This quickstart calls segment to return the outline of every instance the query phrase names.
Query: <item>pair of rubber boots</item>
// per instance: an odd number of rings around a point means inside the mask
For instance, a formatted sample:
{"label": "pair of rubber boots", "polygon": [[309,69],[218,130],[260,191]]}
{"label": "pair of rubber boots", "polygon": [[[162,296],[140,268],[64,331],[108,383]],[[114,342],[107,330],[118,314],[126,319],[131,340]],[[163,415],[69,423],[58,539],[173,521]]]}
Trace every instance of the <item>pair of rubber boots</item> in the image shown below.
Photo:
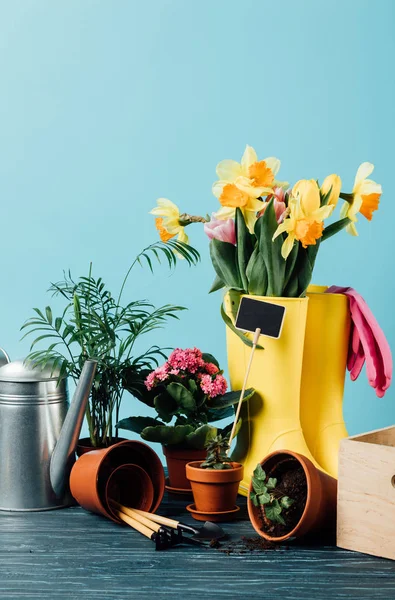
{"label": "pair of rubber boots", "polygon": [[[258,463],[267,455],[276,450],[289,449],[308,457],[320,469],[337,479],[339,443],[348,434],[343,419],[343,397],[350,328],[350,318],[347,296],[324,293],[327,288],[323,286],[310,286],[306,298],[278,298],[253,296],[254,298],[286,307],[281,337],[277,339],[261,336],[259,343],[264,349],[256,349],[248,381],[248,387],[255,387],[256,393],[242,408],[241,417],[243,421],[232,456],[234,460],[243,463],[245,475],[239,489],[240,493],[247,495],[252,473]],[[227,344],[229,375],[232,389],[241,389],[251,350],[240,338],[227,327]],[[234,321],[240,300],[240,293],[229,291],[225,297],[224,304],[227,313]]]}

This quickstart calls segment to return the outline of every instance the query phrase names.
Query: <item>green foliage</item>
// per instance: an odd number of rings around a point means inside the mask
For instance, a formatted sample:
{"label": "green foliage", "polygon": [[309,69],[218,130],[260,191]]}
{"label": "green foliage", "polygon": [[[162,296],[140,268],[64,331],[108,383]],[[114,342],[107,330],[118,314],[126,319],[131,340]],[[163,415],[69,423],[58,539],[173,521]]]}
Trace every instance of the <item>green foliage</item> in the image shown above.
{"label": "green foliage", "polygon": [[268,520],[285,525],[286,524],[282,514],[283,509],[287,509],[295,502],[290,498],[282,494],[277,488],[277,478],[268,477],[259,463],[254,471],[252,479],[252,485],[253,491],[250,492],[250,498],[255,507],[262,506]]}
{"label": "green foliage", "polygon": [[199,466],[204,469],[210,469],[223,470],[232,468],[231,459],[227,455],[230,448],[229,445],[229,435],[224,436],[220,434],[218,434],[206,443],[205,448],[207,451],[207,456],[205,461]]}
{"label": "green foliage", "polygon": [[[91,264],[88,275],[74,280],[70,272],[64,273],[63,280],[51,284],[49,292],[65,301],[64,309],[58,317],[54,315],[51,307],[47,306],[43,311],[34,307],[34,316],[26,321],[21,329],[26,331],[23,337],[35,335],[27,359],[42,368],[52,364],[52,372],[59,371],[59,379],[69,375],[77,382],[85,360],[93,357],[99,362],[86,414],[92,446],[107,446],[114,435],[113,424],[113,414],[117,423],[124,388],[152,407],[155,397],[147,392],[144,385],[145,376],[166,356],[163,350],[154,344],[141,354],[135,354],[135,344],[142,336],[165,326],[169,319],[178,319],[178,313],[185,309],[180,306],[166,305],[156,308],[146,300],[135,300],[124,304],[120,302],[129,274],[134,266],[147,264],[152,273],[154,262],[165,261],[171,269],[175,267],[177,260],[176,251],[190,265],[196,265],[200,257],[196,249],[171,239],[168,243],[157,242],[144,249],[133,261],[124,279],[116,300],[101,278],[93,277]],[[47,341],[47,348],[37,350],[37,345]],[[116,426],[115,435],[119,435]]]}
{"label": "green foliage", "polygon": [[216,239],[212,239],[210,242],[210,256],[218,278],[228,287],[234,289],[242,291],[244,290],[237,259],[236,246],[230,243],[220,241]]}
{"label": "green foliage", "polygon": [[285,274],[285,261],[281,254],[281,249],[283,242],[283,237],[279,236],[274,240],[272,239],[278,226],[274,209],[274,199],[271,198],[264,213],[256,222],[255,229],[255,234],[257,238],[259,250],[266,267],[268,281],[265,295],[270,296],[281,296],[283,290]]}

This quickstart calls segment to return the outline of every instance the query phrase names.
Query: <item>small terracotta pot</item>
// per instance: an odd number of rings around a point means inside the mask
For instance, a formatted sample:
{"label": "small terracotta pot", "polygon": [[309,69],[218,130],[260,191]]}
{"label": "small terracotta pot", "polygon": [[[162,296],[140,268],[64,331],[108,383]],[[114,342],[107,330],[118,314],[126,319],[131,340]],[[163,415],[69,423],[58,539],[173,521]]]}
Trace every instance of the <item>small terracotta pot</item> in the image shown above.
{"label": "small terracotta pot", "polygon": [[205,459],[207,454],[206,450],[198,450],[187,448],[173,448],[170,446],[162,446],[163,451],[166,458],[169,480],[169,486],[173,488],[189,490],[191,489],[191,485],[186,476],[186,464],[192,461],[199,461],[203,462]]}
{"label": "small terracotta pot", "polygon": [[202,512],[220,512],[231,511],[235,506],[239,484],[243,477],[244,468],[240,463],[232,462],[232,469],[215,470],[217,469],[204,469],[200,467],[201,462],[191,462],[186,465],[186,474],[191,483],[195,506],[197,511]]}
{"label": "small terracotta pot", "polygon": [[161,503],[164,494],[165,484],[165,477],[163,467],[159,458],[151,448],[142,442],[127,440],[102,450],[93,450],[82,455],[73,466],[70,477],[70,485],[71,493],[78,503],[93,512],[104,514],[115,521],[114,516],[109,510],[105,492],[108,480],[113,471],[120,466],[127,464],[137,465],[145,471],[151,480],[154,492],[154,496],[150,512],[155,512]]}
{"label": "small terracotta pot", "polygon": [[[89,437],[85,438],[78,439],[78,443],[75,450],[77,457],[79,457],[84,454],[93,450],[99,450],[103,448],[101,447],[95,447],[93,446]],[[112,442],[111,446],[122,441],[126,441],[126,438],[123,438],[119,437],[117,438],[113,438],[113,442]]]}
{"label": "small terracotta pot", "polygon": [[319,533],[335,533],[336,524],[337,480],[318,469],[308,458],[300,454],[286,450],[280,450],[270,454],[260,463],[265,472],[271,475],[275,472],[276,466],[290,458],[296,459],[303,468],[307,483],[307,497],[304,511],[298,523],[291,531],[280,537],[272,537],[262,529],[262,523],[259,507],[255,507],[249,497],[252,490],[252,481],[249,490],[247,504],[249,517],[256,532],[265,539],[278,543],[293,538]]}
{"label": "small terracotta pot", "polygon": [[[131,464],[126,464],[115,469],[111,474],[108,479],[105,491],[105,496],[106,504],[110,510],[114,516],[114,511],[112,510],[111,501],[114,501],[124,506],[146,511],[150,511],[154,496],[154,491],[151,479],[148,475],[141,467]],[[118,520],[115,513],[115,518]]]}

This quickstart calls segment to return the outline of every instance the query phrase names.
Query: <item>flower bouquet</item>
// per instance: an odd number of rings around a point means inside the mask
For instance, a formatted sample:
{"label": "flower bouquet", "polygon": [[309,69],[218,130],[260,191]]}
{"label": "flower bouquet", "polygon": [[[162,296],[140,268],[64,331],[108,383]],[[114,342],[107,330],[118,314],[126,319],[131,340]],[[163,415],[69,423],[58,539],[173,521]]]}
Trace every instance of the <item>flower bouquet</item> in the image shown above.
{"label": "flower bouquet", "polygon": [[[372,164],[365,162],[358,168],[352,193],[341,192],[341,178],[335,174],[327,176],[321,185],[314,179],[301,179],[290,188],[288,182],[278,181],[276,177],[280,167],[280,161],[273,157],[259,161],[254,148],[247,146],[240,163],[233,160],[225,160],[219,163],[216,170],[219,179],[214,184],[212,189],[221,206],[210,218],[185,214],[181,214],[177,206],[168,199],[160,198],[151,213],[157,216],[156,225],[162,240],[167,241],[177,235],[179,240],[188,243],[185,227],[197,222],[204,223],[204,229],[210,240],[210,256],[217,276],[210,291],[226,288],[248,294],[278,297],[304,297],[311,278],[320,243],[325,241],[344,228],[352,235],[357,235],[356,224],[360,213],[370,221],[380,201],[381,186],[368,178],[374,168]],[[340,198],[344,200],[339,219],[328,226],[326,222],[335,210]]]}

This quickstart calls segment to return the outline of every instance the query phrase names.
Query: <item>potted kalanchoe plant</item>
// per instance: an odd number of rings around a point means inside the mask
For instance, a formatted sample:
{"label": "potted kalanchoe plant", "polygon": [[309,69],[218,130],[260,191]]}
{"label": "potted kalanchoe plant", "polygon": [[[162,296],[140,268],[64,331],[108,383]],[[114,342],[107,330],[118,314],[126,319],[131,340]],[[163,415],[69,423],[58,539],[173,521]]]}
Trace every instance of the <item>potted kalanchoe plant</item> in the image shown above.
{"label": "potted kalanchoe plant", "polygon": [[273,542],[279,543],[291,538],[297,538],[310,534],[334,534],[336,521],[336,508],[337,486],[336,480],[315,467],[311,461],[306,457],[291,451],[281,450],[272,453],[256,466],[251,481],[248,499],[248,512],[252,525],[259,535]]}
{"label": "potted kalanchoe plant", "polygon": [[239,484],[243,477],[243,466],[231,460],[228,455],[230,448],[229,444],[230,432],[224,435],[219,434],[207,442],[206,447],[207,456],[204,462],[197,461],[188,463],[186,467],[187,477],[191,483],[195,506],[190,508],[193,514],[209,515],[211,520],[221,519],[222,517],[233,518],[239,509],[235,506]]}
{"label": "potted kalanchoe plant", "polygon": [[[127,280],[134,266],[146,263],[153,272],[153,260],[159,260],[161,256],[166,259],[170,268],[174,268],[176,261],[176,253],[183,256],[190,266],[200,260],[197,251],[179,241],[170,240],[166,245],[162,242],[153,244],[143,250],[132,263],[116,295],[112,294],[102,279],[93,277],[92,264],[87,275],[74,280],[70,273],[64,274],[64,279],[51,285],[50,290],[54,296],[61,297],[66,303],[60,316],[54,316],[52,308],[48,306],[43,310],[34,308],[35,315],[24,324],[22,329],[27,329],[26,335],[39,334],[32,342],[27,359],[42,368],[48,365],[59,372],[59,378],[70,376],[74,381],[78,381],[85,359],[94,358],[99,361],[86,413],[89,438],[81,439],[76,452],[80,454],[92,449],[110,446],[119,440],[117,423],[121,403],[125,389],[138,398],[145,390],[144,381],[148,373],[166,357],[164,350],[155,345],[140,354],[134,352],[135,344],[143,335],[164,326],[169,318],[177,318],[183,307],[168,305],[156,308],[146,300],[121,301]],[[35,345],[48,341],[48,346],[38,351]]]}
{"label": "potted kalanchoe plant", "polygon": [[[139,433],[145,441],[161,443],[166,457],[169,475],[169,487],[178,490],[190,490],[190,485],[185,474],[185,466],[189,461],[203,460],[206,454],[205,445],[219,434],[225,437],[232,427],[217,428],[212,423],[234,415],[234,405],[239,402],[240,391],[227,392],[227,383],[217,361],[211,354],[203,353],[198,348],[181,349],[177,348],[170,355],[166,362],[151,372],[145,380],[146,394],[141,394],[141,399],[156,411],[157,417],[134,416],[121,420],[118,424],[119,428]],[[251,388],[244,393],[244,401],[248,400],[255,391]]]}

